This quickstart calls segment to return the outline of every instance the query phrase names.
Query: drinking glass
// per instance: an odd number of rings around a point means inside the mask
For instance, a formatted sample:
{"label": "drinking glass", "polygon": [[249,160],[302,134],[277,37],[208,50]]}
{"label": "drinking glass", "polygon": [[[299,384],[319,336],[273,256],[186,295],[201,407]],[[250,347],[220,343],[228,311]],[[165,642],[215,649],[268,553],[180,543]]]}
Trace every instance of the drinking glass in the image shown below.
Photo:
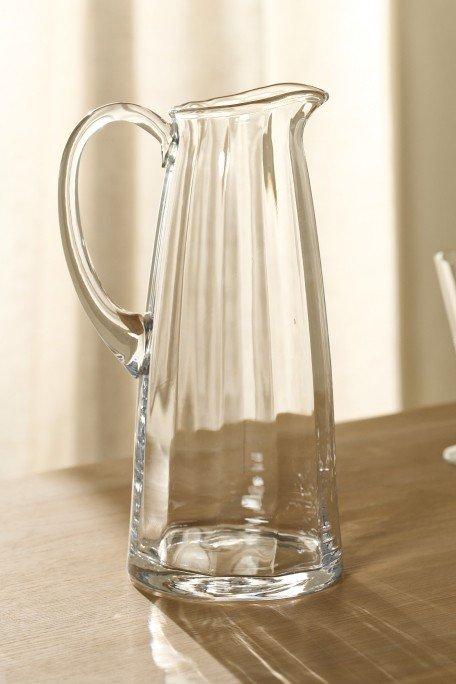
{"label": "drinking glass", "polygon": [[[434,260],[449,324],[454,346],[456,351],[456,250],[440,251],[435,255]],[[443,458],[448,462],[456,465],[456,444],[445,448],[443,452]]]}

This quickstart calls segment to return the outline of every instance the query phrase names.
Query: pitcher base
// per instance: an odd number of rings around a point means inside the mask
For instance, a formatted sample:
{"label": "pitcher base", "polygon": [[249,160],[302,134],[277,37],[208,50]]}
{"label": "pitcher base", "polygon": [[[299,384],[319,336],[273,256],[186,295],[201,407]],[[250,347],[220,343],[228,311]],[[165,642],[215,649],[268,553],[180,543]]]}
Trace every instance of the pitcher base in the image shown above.
{"label": "pitcher base", "polygon": [[303,572],[294,572],[273,577],[241,576],[210,576],[173,569],[160,565],[152,564],[134,556],[130,556],[128,569],[133,584],[141,591],[163,596],[201,601],[253,601],[283,599],[292,599],[302,595],[321,591],[338,580],[342,571],[341,559],[334,560],[325,567]]}

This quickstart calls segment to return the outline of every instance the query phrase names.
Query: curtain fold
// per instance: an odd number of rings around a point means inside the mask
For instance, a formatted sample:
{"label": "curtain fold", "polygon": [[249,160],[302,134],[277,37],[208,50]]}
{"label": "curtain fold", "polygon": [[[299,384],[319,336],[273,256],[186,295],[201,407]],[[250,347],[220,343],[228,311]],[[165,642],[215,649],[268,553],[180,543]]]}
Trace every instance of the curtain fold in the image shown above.
{"label": "curtain fold", "polygon": [[[2,107],[0,153],[6,174],[1,188],[0,217],[2,234],[0,376],[3,401],[0,410],[1,473],[12,474],[128,455],[132,453],[136,386],[98,338],[78,303],[65,264],[59,238],[56,193],[60,156],[68,134],[87,110],[113,100],[135,101],[164,114],[176,103],[220,95],[279,81],[307,82],[330,91],[330,100],[309,124],[305,141],[319,229],[333,359],[336,418],[347,419],[394,411],[402,406],[454,398],[456,382],[451,343],[432,270],[432,250],[451,244],[436,244],[440,238],[450,240],[451,192],[433,194],[430,205],[424,198],[432,178],[418,175],[433,157],[432,121],[420,118],[405,93],[410,92],[419,108],[424,104],[413,65],[448,65],[445,82],[454,72],[454,8],[444,0],[402,2],[400,11],[386,0],[320,0],[176,0],[171,4],[158,0],[31,0],[3,6],[2,79],[8,107]],[[115,301],[129,308],[143,311],[162,179],[158,146],[144,133],[122,125],[105,128],[87,147],[81,167],[81,210],[88,247],[105,287]],[[443,154],[446,174],[456,155],[450,143],[428,168],[437,187]],[[446,225],[446,230],[423,242],[421,215]],[[453,124],[444,100],[435,115],[444,120],[440,145],[451,139]],[[445,41],[430,40],[432,6],[446,27]],[[424,135],[428,141],[425,156],[418,155]]]}

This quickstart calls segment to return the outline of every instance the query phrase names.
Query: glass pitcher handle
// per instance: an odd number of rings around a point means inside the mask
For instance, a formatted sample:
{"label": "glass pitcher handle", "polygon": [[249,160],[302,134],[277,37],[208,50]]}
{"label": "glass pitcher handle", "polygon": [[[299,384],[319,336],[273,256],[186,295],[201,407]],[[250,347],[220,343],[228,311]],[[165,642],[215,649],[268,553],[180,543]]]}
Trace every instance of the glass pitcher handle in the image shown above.
{"label": "glass pitcher handle", "polygon": [[76,291],[85,310],[104,342],[132,375],[136,378],[143,369],[146,352],[146,317],[138,313],[132,313],[116,305],[105,292],[91,262],[84,240],[80,219],[78,195],[78,172],[81,155],[86,143],[92,135],[108,124],[115,122],[131,122],[144,129],[160,142],[162,157],[162,167],[166,165],[167,154],[172,141],[171,125],[154,112],[135,104],[116,103],[103,106],[91,112],[82,119],[69,137],[62,158],[59,179],[59,214],[62,240],[67,263]]}

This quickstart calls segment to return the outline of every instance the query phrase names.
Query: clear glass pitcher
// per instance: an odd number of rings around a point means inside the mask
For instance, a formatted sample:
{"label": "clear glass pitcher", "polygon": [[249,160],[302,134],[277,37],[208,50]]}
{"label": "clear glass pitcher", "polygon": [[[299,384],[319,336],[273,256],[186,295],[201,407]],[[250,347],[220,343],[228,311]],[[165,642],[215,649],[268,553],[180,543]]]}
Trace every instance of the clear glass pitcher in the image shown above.
{"label": "clear glass pitcher", "polygon": [[[69,269],[82,304],[105,343],[139,382],[129,560],[129,572],[135,584],[151,592],[191,598],[227,600],[292,597],[324,588],[335,581],[342,571],[335,475],[335,452],[331,368],[321,268],[313,207],[303,147],[303,130],[309,115],[328,98],[321,89],[298,84],[279,84],[230,96],[174,107],[169,124],[152,111],[133,104],[109,104],[88,114],[74,130],[64,151],[60,175],[59,204],[62,238]],[[81,152],[92,134],[114,121],[131,121],[151,133],[161,144],[165,176],[145,314],[131,313],[114,304],[101,286],[85,248],[78,211],[77,180]]]}

